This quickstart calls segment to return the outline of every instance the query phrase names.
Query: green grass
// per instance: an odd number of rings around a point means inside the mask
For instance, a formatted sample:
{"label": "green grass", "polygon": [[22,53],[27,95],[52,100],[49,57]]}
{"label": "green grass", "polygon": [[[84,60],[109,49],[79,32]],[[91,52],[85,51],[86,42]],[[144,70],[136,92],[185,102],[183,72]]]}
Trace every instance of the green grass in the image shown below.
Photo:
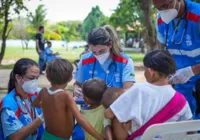
{"label": "green grass", "polygon": [[[14,60],[16,61],[20,59],[21,58],[29,58],[35,60],[37,63],[38,59],[38,54],[37,54],[35,49],[33,48],[28,49],[23,51],[23,49],[19,47],[7,47],[6,50],[4,57],[4,60]],[[76,59],[79,58],[80,53],[83,51],[83,48],[78,49],[74,50],[71,49],[67,50],[64,48],[53,48],[53,51],[58,52],[59,52],[61,57],[64,58],[68,59],[71,63],[72,62]],[[129,52],[125,52],[136,62],[141,62],[143,60],[144,56],[144,54]],[[10,65],[4,65],[0,66],[0,69],[11,69],[13,66],[13,64],[8,64]]]}

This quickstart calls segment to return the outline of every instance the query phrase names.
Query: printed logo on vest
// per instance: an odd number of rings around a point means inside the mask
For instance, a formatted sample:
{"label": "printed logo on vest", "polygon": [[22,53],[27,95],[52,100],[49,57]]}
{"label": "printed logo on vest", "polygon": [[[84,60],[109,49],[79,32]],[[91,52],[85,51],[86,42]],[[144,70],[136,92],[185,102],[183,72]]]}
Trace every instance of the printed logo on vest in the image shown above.
{"label": "printed logo on vest", "polygon": [[185,41],[187,46],[192,46],[193,45],[191,36],[188,34],[185,36],[186,41]]}

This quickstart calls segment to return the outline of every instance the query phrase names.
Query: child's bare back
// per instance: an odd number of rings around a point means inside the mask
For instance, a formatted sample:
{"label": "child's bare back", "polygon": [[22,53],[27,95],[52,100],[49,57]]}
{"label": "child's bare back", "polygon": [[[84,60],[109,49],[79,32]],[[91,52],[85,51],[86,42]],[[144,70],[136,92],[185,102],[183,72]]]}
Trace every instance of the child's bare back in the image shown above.
{"label": "child's bare back", "polygon": [[69,109],[66,103],[67,100],[66,99],[68,95],[66,94],[69,94],[65,91],[62,91],[57,93],[54,95],[50,95],[47,90],[46,88],[42,90],[41,95],[41,106],[43,111],[45,122],[46,127],[46,131],[55,135],[56,136],[63,138],[70,138],[72,134],[74,123],[74,121],[72,113]]}

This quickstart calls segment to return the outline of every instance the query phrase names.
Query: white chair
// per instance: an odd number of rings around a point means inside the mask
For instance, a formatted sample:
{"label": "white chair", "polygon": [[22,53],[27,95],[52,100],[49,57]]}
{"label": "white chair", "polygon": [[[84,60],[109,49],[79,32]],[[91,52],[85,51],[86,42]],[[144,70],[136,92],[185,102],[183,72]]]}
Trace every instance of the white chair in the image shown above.
{"label": "white chair", "polygon": [[200,120],[190,120],[192,121],[187,121],[175,122],[159,124],[153,125],[147,129],[144,133],[141,138],[141,140],[176,140],[200,140],[200,134],[195,134],[187,135],[187,132],[192,132],[200,130]]}

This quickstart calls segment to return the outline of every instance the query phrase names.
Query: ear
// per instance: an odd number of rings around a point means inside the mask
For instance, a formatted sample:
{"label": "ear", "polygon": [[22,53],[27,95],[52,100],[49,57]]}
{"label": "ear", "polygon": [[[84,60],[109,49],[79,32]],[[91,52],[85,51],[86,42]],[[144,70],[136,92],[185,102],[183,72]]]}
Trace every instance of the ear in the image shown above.
{"label": "ear", "polygon": [[18,84],[19,83],[20,83],[22,79],[20,75],[16,74],[15,77],[15,78]]}
{"label": "ear", "polygon": [[155,71],[150,68],[148,68],[148,71],[151,76],[153,76],[155,73]]}

